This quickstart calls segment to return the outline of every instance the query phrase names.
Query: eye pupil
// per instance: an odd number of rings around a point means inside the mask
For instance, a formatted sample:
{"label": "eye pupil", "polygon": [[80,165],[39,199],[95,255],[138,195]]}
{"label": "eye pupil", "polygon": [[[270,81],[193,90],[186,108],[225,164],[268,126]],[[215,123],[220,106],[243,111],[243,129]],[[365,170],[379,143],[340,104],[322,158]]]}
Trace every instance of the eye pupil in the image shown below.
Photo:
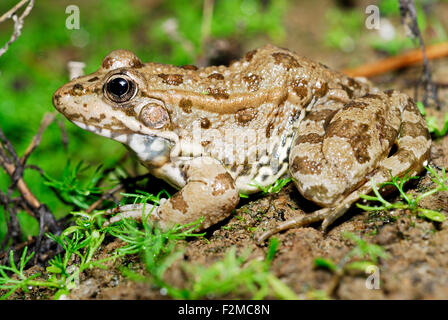
{"label": "eye pupil", "polygon": [[125,75],[116,75],[110,78],[103,87],[104,94],[111,102],[121,104],[129,102],[133,98],[137,91],[137,87],[135,82],[129,77]]}
{"label": "eye pupil", "polygon": [[110,81],[109,82],[107,86],[107,90],[118,97],[120,97],[124,95],[128,92],[129,88],[129,82],[126,80],[122,78],[115,78]]}

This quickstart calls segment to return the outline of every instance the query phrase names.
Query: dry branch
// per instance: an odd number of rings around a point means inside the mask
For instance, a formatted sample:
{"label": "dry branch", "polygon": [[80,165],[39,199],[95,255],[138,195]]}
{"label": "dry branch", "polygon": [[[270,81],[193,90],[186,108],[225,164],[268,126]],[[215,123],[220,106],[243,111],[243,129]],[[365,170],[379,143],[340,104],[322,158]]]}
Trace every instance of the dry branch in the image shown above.
{"label": "dry branch", "polygon": [[[5,219],[7,223],[8,232],[0,248],[4,248],[9,239],[13,239],[13,246],[20,238],[20,226],[17,219],[17,214],[19,210],[23,210],[39,221],[39,235],[36,240],[35,250],[43,253],[46,249],[41,246],[42,235],[46,227],[51,232],[55,233],[59,231],[59,226],[51,212],[47,206],[39,201],[34,195],[23,178],[24,169],[30,167],[25,164],[29,157],[35,149],[39,146],[43,133],[55,119],[56,113],[44,115],[40,128],[27,148],[23,156],[19,158],[14,148],[3,132],[0,127],[0,164],[12,180],[7,193],[0,192],[0,203],[5,209]],[[16,188],[19,192],[21,197],[13,199],[10,197]]]}
{"label": "dry branch", "polygon": [[[6,52],[11,44],[17,40],[21,33],[24,23],[24,19],[28,16],[32,9],[34,4],[34,0],[22,0],[16,5],[11,9],[0,17],[0,23],[2,23],[8,19],[12,19],[14,22],[14,29],[9,41],[0,49],[0,57]],[[17,15],[17,11],[23,7],[27,2],[28,4],[20,16]]]}
{"label": "dry branch", "polygon": [[[390,57],[371,63],[359,66],[355,68],[343,70],[344,73],[353,77],[370,77],[378,75],[423,62],[423,54],[421,49],[415,49],[396,56]],[[426,52],[428,59],[435,59],[448,56],[448,42],[444,42],[426,47]]]}

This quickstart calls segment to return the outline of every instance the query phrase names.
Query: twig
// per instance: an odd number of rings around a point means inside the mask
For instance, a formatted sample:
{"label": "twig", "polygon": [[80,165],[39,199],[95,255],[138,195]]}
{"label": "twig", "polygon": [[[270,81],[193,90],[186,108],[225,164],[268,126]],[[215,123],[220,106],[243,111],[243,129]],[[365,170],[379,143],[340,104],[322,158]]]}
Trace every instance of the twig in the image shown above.
{"label": "twig", "polygon": [[[424,105],[427,105],[429,96],[431,96],[437,106],[437,109],[440,109],[440,102],[437,95],[437,89],[434,85],[432,81],[432,73],[429,65],[429,61],[426,53],[425,46],[422,35],[419,28],[417,20],[417,11],[415,5],[414,0],[399,0],[399,5],[402,24],[406,27],[409,34],[411,38],[416,39],[419,43],[423,58],[423,75],[421,83],[424,87],[424,93],[422,101]],[[418,86],[415,89],[414,99],[417,100],[418,92]]]}
{"label": "twig", "polygon": [[119,184],[110,190],[106,193],[102,194],[100,198],[96,201],[87,209],[86,213],[90,213],[98,207],[104,200],[113,196],[113,194],[124,188],[130,183],[139,181],[151,176],[150,174],[146,174],[138,176],[129,178],[127,178],[123,179],[123,182]]}
{"label": "twig", "polygon": [[91,205],[86,211],[86,213],[90,213],[98,207],[102,202],[108,198],[113,196],[114,193],[124,188],[124,186],[123,184],[119,184],[113,188],[106,193],[102,194],[100,198]]}
{"label": "twig", "polygon": [[[28,246],[36,241],[35,237],[31,237],[26,241],[15,245],[13,249],[13,251],[16,251],[22,249],[27,246]],[[1,253],[0,256],[0,260],[6,257],[6,256],[10,253],[5,251],[6,252]]]}
{"label": "twig", "polygon": [[64,121],[61,119],[60,118],[57,122],[57,124],[60,129],[61,134],[61,138],[64,150],[66,151],[68,150],[68,146],[69,140],[67,132]]}
{"label": "twig", "polygon": [[[39,220],[39,235],[36,240],[35,249],[36,254],[35,263],[42,252],[47,251],[48,244],[42,241],[43,234],[46,228],[53,233],[60,233],[60,227],[48,207],[37,199],[26,184],[23,178],[23,173],[26,167],[26,162],[31,153],[39,146],[43,132],[55,118],[55,114],[46,114],[43,119],[40,128],[25,152],[22,158],[19,158],[14,148],[3,132],[0,127],[0,164],[5,170],[10,177],[11,183],[8,189],[8,194],[3,194],[0,190],[0,204],[5,208],[4,212],[8,230],[5,238],[2,243],[2,249],[8,244],[10,239],[13,238],[13,244],[17,242],[20,236],[20,226],[16,216],[19,209],[23,209],[31,216]],[[20,194],[20,202],[16,199],[12,200],[11,196],[16,187]]]}
{"label": "twig", "polygon": [[47,128],[54,120],[56,116],[56,113],[46,113],[43,118],[41,122],[41,125],[39,129],[37,134],[33,137],[32,141],[26,150],[24,154],[20,160],[22,167],[26,162],[29,156],[37,147],[40,144],[43,132],[47,129]]}
{"label": "twig", "polygon": [[[371,63],[360,66],[355,68],[342,70],[344,73],[352,77],[371,77],[385,73],[422,62],[423,60],[423,55],[421,49],[415,49],[396,56],[390,57]],[[428,59],[436,59],[448,56],[448,42],[444,42],[426,47],[426,54]]]}
{"label": "twig", "polygon": [[[51,114],[46,114],[43,119],[40,128],[25,152],[23,157],[19,159],[13,147],[9,141],[4,135],[0,128],[0,163],[5,169],[8,174],[11,178],[12,182],[10,189],[17,184],[17,188],[25,201],[34,209],[37,209],[41,207],[40,201],[36,198],[27,185],[22,177],[25,165],[27,160],[30,155],[40,143],[42,135],[48,126],[53,122],[56,115],[55,113]],[[15,164],[6,156],[5,148],[14,160]],[[35,217],[34,213],[32,216]]]}
{"label": "twig", "polygon": [[214,0],[204,0],[203,5],[203,11],[201,27],[201,37],[200,52],[203,52],[204,48],[210,37],[211,31],[211,26],[213,14]]}
{"label": "twig", "polygon": [[[28,16],[32,9],[34,4],[34,0],[22,0],[15,6],[3,15],[0,18],[0,23],[1,23],[8,19],[12,19],[14,22],[14,29],[9,41],[0,49],[0,57],[6,52],[11,44],[17,40],[21,33],[22,27],[23,29],[24,19]],[[20,16],[17,16],[17,11],[24,6],[28,1],[28,5]]]}

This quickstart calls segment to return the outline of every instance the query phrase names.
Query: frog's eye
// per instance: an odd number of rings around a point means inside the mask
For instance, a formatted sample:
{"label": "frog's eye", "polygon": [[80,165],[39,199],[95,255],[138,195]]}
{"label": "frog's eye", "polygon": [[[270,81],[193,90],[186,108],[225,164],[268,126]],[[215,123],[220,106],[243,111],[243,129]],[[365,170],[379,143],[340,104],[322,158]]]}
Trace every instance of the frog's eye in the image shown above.
{"label": "frog's eye", "polygon": [[119,103],[127,102],[134,97],[136,91],[136,87],[135,82],[124,75],[117,75],[110,78],[107,82],[105,88],[105,92],[108,98],[114,102]]}

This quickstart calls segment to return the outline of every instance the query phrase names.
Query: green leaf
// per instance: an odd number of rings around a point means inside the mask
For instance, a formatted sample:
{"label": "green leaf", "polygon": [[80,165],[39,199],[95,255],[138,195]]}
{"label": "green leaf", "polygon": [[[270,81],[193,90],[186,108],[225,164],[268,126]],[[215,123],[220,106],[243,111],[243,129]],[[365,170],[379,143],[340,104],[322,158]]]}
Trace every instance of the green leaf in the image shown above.
{"label": "green leaf", "polygon": [[267,275],[267,280],[274,292],[279,298],[287,300],[298,300],[298,298],[294,291],[291,289],[289,287],[276,277],[271,274]]}
{"label": "green leaf", "polygon": [[418,109],[419,109],[420,113],[424,116],[426,115],[425,107],[422,102],[418,101],[416,104]]}
{"label": "green leaf", "polygon": [[336,272],[338,269],[338,267],[332,260],[320,257],[314,260],[314,265],[315,267],[328,269],[331,271]]}
{"label": "green leaf", "polygon": [[430,220],[438,222],[443,222],[447,219],[446,218],[442,213],[432,210],[420,208],[418,210],[420,213],[420,215],[425,217]]}
{"label": "green leaf", "polygon": [[48,266],[46,269],[47,272],[52,273],[58,274],[62,273],[62,269],[54,265],[50,265],[52,266]]}
{"label": "green leaf", "polygon": [[375,264],[370,261],[357,261],[349,263],[344,267],[348,270],[358,270],[364,272],[366,272],[367,268],[371,266],[375,266]]}

